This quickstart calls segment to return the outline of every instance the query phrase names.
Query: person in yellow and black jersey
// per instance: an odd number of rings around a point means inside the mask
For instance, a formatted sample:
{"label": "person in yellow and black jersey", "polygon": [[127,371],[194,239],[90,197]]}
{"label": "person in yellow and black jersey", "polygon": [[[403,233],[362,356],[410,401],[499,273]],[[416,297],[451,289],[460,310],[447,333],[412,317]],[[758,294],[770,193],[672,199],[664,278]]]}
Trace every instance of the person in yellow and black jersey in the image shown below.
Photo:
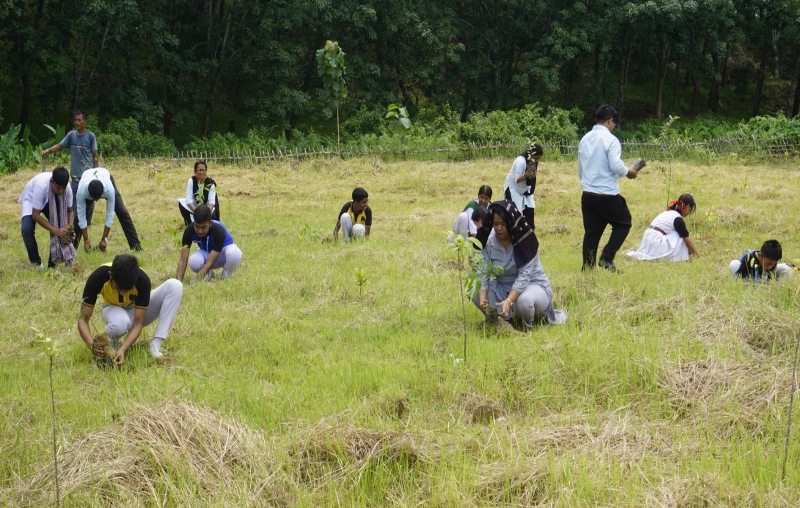
{"label": "person in yellow and black jersey", "polygon": [[342,231],[345,244],[353,237],[369,237],[372,220],[372,213],[368,203],[368,194],[366,190],[360,187],[354,189],[352,193],[352,201],[345,203],[340,212],[333,233],[335,242],[338,242],[338,233],[341,228]]}
{"label": "person in yellow and black jersey", "polygon": [[[179,280],[170,279],[151,292],[150,278],[139,266],[137,258],[132,255],[125,254],[116,256],[112,263],[102,265],[89,276],[84,288],[78,326],[80,336],[95,356],[102,357],[104,353],[101,347],[95,347],[89,324],[98,296],[102,297],[102,314],[109,340],[117,353],[113,363],[119,366],[124,363],[125,353],[138,338],[143,327],[158,321],[149,350],[152,356],[157,358],[163,356],[160,345],[167,337],[181,303],[183,286]],[[127,334],[126,339],[120,344],[121,338]]]}

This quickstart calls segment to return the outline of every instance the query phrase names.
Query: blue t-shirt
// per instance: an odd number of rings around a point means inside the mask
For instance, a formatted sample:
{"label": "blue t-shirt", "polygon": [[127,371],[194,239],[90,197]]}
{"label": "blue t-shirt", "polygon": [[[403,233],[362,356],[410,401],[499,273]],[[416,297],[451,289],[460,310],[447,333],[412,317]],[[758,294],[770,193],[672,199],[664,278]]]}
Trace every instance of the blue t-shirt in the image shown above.
{"label": "blue t-shirt", "polygon": [[218,221],[213,221],[205,238],[201,238],[194,230],[194,222],[185,229],[182,240],[182,247],[189,248],[193,242],[197,244],[200,249],[210,253],[212,251],[221,252],[223,248],[234,244],[233,238],[222,223]]}
{"label": "blue t-shirt", "polygon": [[94,167],[93,155],[92,151],[97,151],[97,143],[95,135],[90,131],[87,130],[83,135],[79,135],[76,130],[71,130],[60,143],[61,147],[70,149],[71,156],[70,165],[70,173],[73,178],[80,179],[84,171]]}

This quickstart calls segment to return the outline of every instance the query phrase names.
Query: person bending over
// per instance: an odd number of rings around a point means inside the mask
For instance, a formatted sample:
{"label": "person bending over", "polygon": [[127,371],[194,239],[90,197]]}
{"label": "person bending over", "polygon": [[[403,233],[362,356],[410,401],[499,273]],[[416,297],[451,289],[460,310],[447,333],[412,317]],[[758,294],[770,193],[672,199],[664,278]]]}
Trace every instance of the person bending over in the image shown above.
{"label": "person bending over", "polygon": [[65,168],[57,167],[50,173],[41,173],[33,177],[25,186],[18,201],[22,206],[21,231],[24,244],[31,263],[39,270],[44,270],[35,235],[36,224],[49,231],[51,237],[48,261],[48,267],[53,267],[62,260],[69,267],[74,259],[75,250],[72,244],[75,233],[69,226],[74,221],[71,204],[73,200],[72,191],[69,185],[69,174]]}
{"label": "person bending over", "polygon": [[[93,314],[98,295],[102,296],[102,315],[105,323],[109,341],[116,352],[114,363],[120,367],[124,362],[126,351],[134,344],[141,334],[142,328],[158,320],[149,349],[150,354],[155,358],[163,356],[161,345],[167,338],[181,303],[183,286],[177,279],[169,279],[151,292],[151,281],[145,272],[140,268],[136,257],[129,254],[117,255],[112,262],[100,266],[88,278],[84,288],[78,323],[79,334],[93,354],[102,358],[104,354],[103,348],[95,345],[90,329],[89,322]],[[123,335],[126,339],[120,344]]]}
{"label": "person bending over", "polygon": [[469,209],[460,213],[453,226],[453,233],[452,238],[460,234],[464,239],[476,236],[478,230],[481,226],[484,219],[487,213],[487,209],[483,206],[479,206],[474,209]]}
{"label": "person bending over", "polygon": [[644,234],[642,242],[638,250],[627,252],[628,256],[641,260],[654,260],[685,261],[689,259],[690,254],[695,256],[699,255],[693,243],[690,239],[688,230],[684,219],[696,210],[696,204],[692,194],[683,194],[676,200],[670,202],[667,211],[661,213],[653,220]]}
{"label": "person bending over", "polygon": [[372,213],[368,203],[368,194],[366,190],[359,187],[352,190],[352,201],[345,203],[340,212],[333,233],[335,242],[338,242],[338,233],[340,229],[342,230],[344,243],[348,242],[351,237],[369,237],[372,220]]}
{"label": "person bending over", "polygon": [[482,226],[476,237],[484,247],[482,251],[483,261],[503,269],[502,273],[491,279],[488,272],[481,281],[481,289],[472,301],[484,313],[490,306],[497,307],[498,315],[508,322],[513,315],[520,319],[524,328],[530,328],[535,320],[542,319],[554,324],[564,324],[567,319],[566,312],[553,308],[552,288],[548,277],[544,272],[538,253],[539,243],[533,230],[511,201],[498,201],[491,204]]}
{"label": "person bending over", "polygon": [[773,239],[764,242],[760,250],[752,250],[745,252],[739,260],[732,260],[729,264],[729,269],[733,278],[751,279],[755,282],[776,279],[784,279],[792,277],[793,273],[792,267],[785,263],[779,263],[782,257],[782,246],[778,241]]}
{"label": "person bending over", "polygon": [[[214,277],[212,270],[222,268],[222,278],[228,278],[238,267],[242,261],[242,252],[235,244],[233,238],[223,223],[211,220],[212,213],[208,205],[200,205],[194,209],[194,221],[185,230],[183,235],[181,252],[176,275],[177,280],[183,281],[188,259],[188,264],[191,270],[196,273],[193,283],[200,281],[205,277]],[[189,250],[193,241],[200,248],[189,257]]]}
{"label": "person bending over", "polygon": [[[87,212],[94,201],[104,198],[106,199],[106,215],[103,235],[98,245],[99,250],[105,252],[114,215],[118,218],[131,250],[141,251],[142,249],[135,227],[112,177],[106,168],[94,168],[84,172],[79,183],[77,193],[77,220],[80,233],[83,238],[85,250],[90,250],[92,245],[88,235],[88,227],[91,223],[91,216]],[[73,244],[77,247],[78,237]]]}

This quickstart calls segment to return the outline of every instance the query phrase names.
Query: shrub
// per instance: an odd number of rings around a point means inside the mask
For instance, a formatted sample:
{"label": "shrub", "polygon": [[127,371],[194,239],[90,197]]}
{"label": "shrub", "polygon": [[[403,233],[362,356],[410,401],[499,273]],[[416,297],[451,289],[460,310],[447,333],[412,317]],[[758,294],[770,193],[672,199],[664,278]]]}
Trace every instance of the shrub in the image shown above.
{"label": "shrub", "polygon": [[174,143],[163,135],[155,134],[141,128],[136,120],[131,118],[112,120],[104,131],[97,134],[98,148],[104,157],[143,156],[171,154],[176,151]]}

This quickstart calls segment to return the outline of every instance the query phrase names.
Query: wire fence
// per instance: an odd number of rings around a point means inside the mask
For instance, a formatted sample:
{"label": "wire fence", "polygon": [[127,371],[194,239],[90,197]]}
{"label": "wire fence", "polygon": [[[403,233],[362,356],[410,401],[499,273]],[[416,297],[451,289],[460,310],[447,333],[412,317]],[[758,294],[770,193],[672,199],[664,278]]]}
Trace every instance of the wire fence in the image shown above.
{"label": "wire fence", "polygon": [[[524,145],[519,143],[470,143],[459,146],[443,147],[421,147],[342,146],[340,150],[329,147],[310,147],[285,150],[228,150],[212,151],[194,150],[158,155],[133,157],[138,160],[155,159],[167,159],[175,161],[199,159],[231,164],[257,164],[263,162],[298,159],[324,159],[335,158],[348,159],[366,157],[376,158],[386,161],[461,161],[486,158],[507,158],[515,156],[522,152]],[[643,158],[650,161],[679,159],[712,161],[725,160],[747,160],[767,157],[772,158],[790,158],[800,156],[800,136],[776,137],[750,137],[738,135],[709,141],[697,142],[674,140],[653,142],[627,141],[622,143],[622,150],[625,158]],[[578,145],[573,141],[565,142],[542,142],[545,152],[545,160],[559,162],[576,161]]]}

